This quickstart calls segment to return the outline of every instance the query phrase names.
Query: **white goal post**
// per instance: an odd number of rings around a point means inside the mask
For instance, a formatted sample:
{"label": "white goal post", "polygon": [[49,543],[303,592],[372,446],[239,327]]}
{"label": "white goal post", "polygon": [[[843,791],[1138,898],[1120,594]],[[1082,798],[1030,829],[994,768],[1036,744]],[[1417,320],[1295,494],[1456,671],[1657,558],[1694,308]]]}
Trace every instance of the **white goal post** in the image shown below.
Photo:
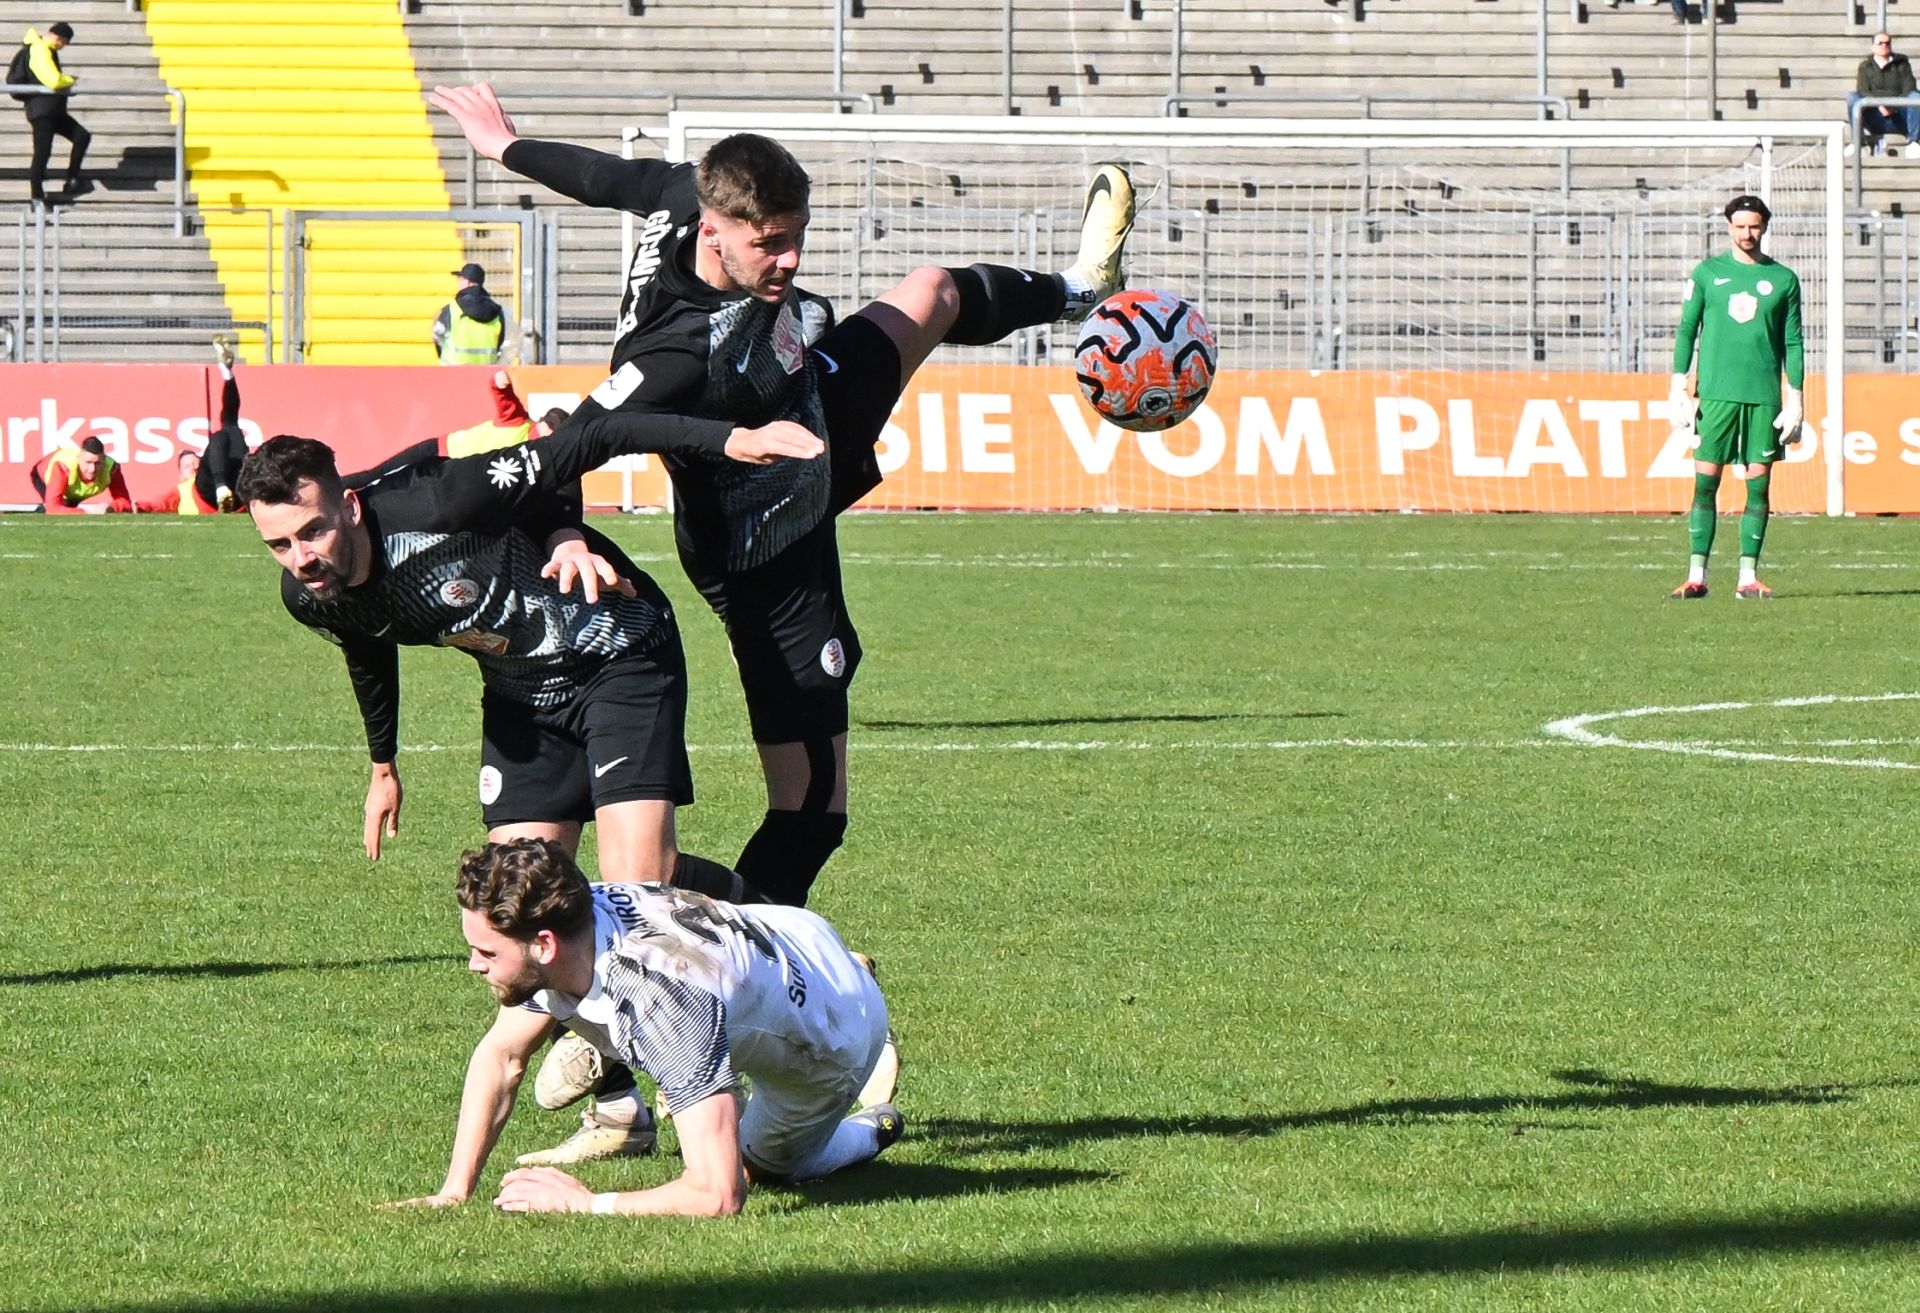
{"label": "white goal post", "polygon": [[1129,253],[1130,284],[1175,290],[1202,308],[1220,337],[1220,381],[1196,419],[1163,435],[1124,433],[1095,423],[1071,380],[1072,328],[1029,330],[994,348],[941,348],[905,398],[881,450],[889,480],[869,504],[899,506],[1631,511],[1678,510],[1687,492],[1664,401],[1681,290],[1694,263],[1729,246],[1721,206],[1739,191],[1763,195],[1775,213],[1766,248],[1802,279],[1810,439],[1781,466],[1774,501],[1784,509],[1844,513],[1845,225],[1841,124],[1806,122],[1058,118],[675,111],[666,119],[665,157],[688,160],[733,131],[761,132],[789,145],[815,179],[813,220],[800,282],[849,313],[918,265],[989,261],[1051,271],[1072,262],[1085,177],[1097,161],[1128,163],[1142,198]]}

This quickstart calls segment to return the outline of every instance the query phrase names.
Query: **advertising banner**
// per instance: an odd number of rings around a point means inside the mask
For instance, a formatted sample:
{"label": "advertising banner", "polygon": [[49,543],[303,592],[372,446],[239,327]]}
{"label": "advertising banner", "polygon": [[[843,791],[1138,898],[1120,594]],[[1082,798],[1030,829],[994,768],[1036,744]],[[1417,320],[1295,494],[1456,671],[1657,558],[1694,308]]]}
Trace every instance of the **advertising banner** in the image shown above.
{"label": "advertising banner", "polygon": [[[1162,434],[1133,433],[1097,421],[1067,368],[934,364],[921,368],[878,443],[885,482],[862,504],[874,508],[1405,511],[1675,512],[1691,497],[1691,453],[1673,434],[1664,374],[1242,371],[1224,373],[1192,420]],[[220,376],[211,365],[0,365],[0,505],[33,503],[28,468],[56,447],[96,436],[124,466],[135,498],[155,498],[175,484],[178,452],[203,447],[219,407]],[[338,450],[343,471],[370,468],[393,451],[491,417],[487,368],[266,366],[240,366],[243,426],[251,443],[284,431],[323,439]],[[1845,464],[1846,509],[1863,513],[1920,512],[1920,382],[1894,374],[1850,377],[1846,435],[1835,438],[1823,425],[1821,379],[1807,378],[1807,436],[1774,470],[1773,505],[1782,512],[1826,510],[1826,445],[1838,441]],[[588,478],[586,491],[593,506],[666,506],[667,480],[657,458],[635,457]],[[573,404],[603,377],[597,366],[546,366],[510,370],[532,414]],[[1728,479],[1723,506],[1739,506],[1739,483]]]}

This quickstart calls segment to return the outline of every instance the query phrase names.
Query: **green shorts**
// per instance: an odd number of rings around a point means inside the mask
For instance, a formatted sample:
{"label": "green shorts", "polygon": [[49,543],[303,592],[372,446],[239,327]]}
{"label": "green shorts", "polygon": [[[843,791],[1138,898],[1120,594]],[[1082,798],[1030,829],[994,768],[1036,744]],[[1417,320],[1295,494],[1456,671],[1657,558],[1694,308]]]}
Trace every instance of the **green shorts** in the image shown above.
{"label": "green shorts", "polygon": [[1774,426],[1781,412],[1780,405],[1703,400],[1698,404],[1696,460],[1718,465],[1737,464],[1771,464],[1784,457],[1781,435]]}

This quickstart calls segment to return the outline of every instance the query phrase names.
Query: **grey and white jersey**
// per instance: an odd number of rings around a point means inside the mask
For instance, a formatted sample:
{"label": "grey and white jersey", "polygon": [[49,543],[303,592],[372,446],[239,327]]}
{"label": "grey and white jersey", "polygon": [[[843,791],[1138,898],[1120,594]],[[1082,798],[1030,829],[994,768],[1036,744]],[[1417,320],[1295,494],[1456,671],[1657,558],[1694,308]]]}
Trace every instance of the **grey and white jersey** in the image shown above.
{"label": "grey and white jersey", "polygon": [[665,885],[603,884],[595,886],[594,978],[588,995],[577,998],[546,989],[524,1006],[564,1021],[584,1039],[656,1080],[671,1107],[684,1108],[740,1084],[740,1079],[803,1086],[822,1076],[841,1080],[846,1069],[866,1060],[873,1026],[885,1027],[884,1008],[869,978],[824,920],[800,908],[763,906],[739,907]]}

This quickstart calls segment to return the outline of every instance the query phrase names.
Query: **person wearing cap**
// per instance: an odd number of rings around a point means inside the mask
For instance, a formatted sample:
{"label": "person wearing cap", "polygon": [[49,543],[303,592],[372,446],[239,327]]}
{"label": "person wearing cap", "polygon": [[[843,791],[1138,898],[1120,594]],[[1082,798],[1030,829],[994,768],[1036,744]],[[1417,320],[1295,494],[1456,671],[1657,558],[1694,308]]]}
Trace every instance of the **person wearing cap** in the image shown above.
{"label": "person wearing cap", "polygon": [[[1692,429],[1696,473],[1689,517],[1690,565],[1688,580],[1669,596],[1678,600],[1702,600],[1708,595],[1707,566],[1716,527],[1717,497],[1725,465],[1743,466],[1747,495],[1742,520],[1737,600],[1766,600],[1774,594],[1756,575],[1770,509],[1770,468],[1801,435],[1804,367],[1800,283],[1793,271],[1761,251],[1772,213],[1762,198],[1740,194],[1725,206],[1732,250],[1700,262],[1691,273],[1675,343],[1668,409],[1676,430]],[[1688,374],[1698,343],[1698,375],[1690,395]]]}
{"label": "person wearing cap", "polygon": [[92,184],[81,176],[81,167],[92,136],[68,111],[68,96],[77,79],[62,68],[58,52],[73,40],[73,28],[65,22],[51,23],[44,38],[33,27],[26,30],[22,45],[8,67],[7,83],[27,87],[38,83],[46,92],[16,92],[13,97],[22,103],[32,138],[32,152],[28,177],[30,202],[45,205],[44,181],[55,135],[72,143],[62,196],[67,200],[92,190]]}
{"label": "person wearing cap", "polygon": [[440,362],[444,364],[495,364],[501,361],[508,336],[505,311],[485,290],[485,270],[476,263],[470,262],[452,273],[459,283],[454,300],[442,309],[434,324],[433,339]]}

